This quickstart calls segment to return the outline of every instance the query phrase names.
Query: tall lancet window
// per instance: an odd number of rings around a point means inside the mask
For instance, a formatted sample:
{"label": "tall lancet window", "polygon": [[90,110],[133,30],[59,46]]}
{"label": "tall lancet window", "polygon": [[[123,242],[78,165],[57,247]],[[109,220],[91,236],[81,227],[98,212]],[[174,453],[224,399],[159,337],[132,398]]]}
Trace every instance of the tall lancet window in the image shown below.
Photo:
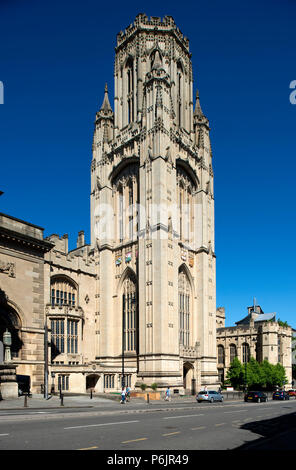
{"label": "tall lancet window", "polygon": [[132,278],[128,277],[123,284],[122,306],[123,312],[123,346],[125,352],[136,352],[137,348],[137,295],[136,282]]}
{"label": "tall lancet window", "polygon": [[127,122],[128,124],[133,121],[134,121],[134,80],[133,63],[133,59],[129,58],[126,64],[127,89]]}
{"label": "tall lancet window", "polygon": [[128,202],[129,220],[129,239],[132,240],[133,238],[133,203],[134,205],[133,198],[133,184],[132,180],[130,180],[128,186]]}
{"label": "tall lancet window", "polygon": [[182,111],[183,108],[182,103],[182,89],[183,75],[183,71],[182,67],[181,62],[178,62],[177,65],[177,115],[178,125],[180,128],[183,124],[183,120]]}
{"label": "tall lancet window", "polygon": [[189,281],[187,276],[185,272],[181,270],[179,273],[178,282],[179,309],[179,343],[188,348],[190,344],[190,322],[191,300],[191,289]]}
{"label": "tall lancet window", "polygon": [[119,241],[122,242],[124,238],[124,203],[123,188],[120,184],[118,192],[118,225],[119,237]]}
{"label": "tall lancet window", "polygon": [[178,198],[179,224],[179,228],[180,240],[186,243],[191,244],[193,240],[194,234],[194,213],[193,208],[195,184],[184,169],[177,167],[177,190]]}

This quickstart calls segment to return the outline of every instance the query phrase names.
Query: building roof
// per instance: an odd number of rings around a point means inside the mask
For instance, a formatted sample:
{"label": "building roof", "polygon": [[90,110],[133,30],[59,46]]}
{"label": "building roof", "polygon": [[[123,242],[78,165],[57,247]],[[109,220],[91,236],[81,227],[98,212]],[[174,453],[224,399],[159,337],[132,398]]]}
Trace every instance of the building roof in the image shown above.
{"label": "building roof", "polygon": [[276,313],[274,312],[272,313],[262,313],[258,314],[254,313],[249,314],[241,320],[237,322],[236,323],[235,321],[236,325],[249,324],[251,319],[251,317],[254,321],[255,322],[260,322],[264,321],[275,320],[276,316]]}

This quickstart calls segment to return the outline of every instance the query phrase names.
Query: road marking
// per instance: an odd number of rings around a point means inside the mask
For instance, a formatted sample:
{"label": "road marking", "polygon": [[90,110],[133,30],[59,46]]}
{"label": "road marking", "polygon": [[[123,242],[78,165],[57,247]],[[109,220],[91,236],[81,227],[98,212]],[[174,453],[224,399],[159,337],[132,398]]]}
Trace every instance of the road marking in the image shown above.
{"label": "road marking", "polygon": [[219,426],[225,425],[225,423],[218,423],[214,425],[218,427]]}
{"label": "road marking", "polygon": [[141,441],[149,439],[147,438],[140,438],[132,440],[131,440],[120,442],[123,443],[127,443]]}
{"label": "road marking", "polygon": [[90,450],[99,448],[97,447],[93,446],[95,447],[83,448],[77,450]]}
{"label": "road marking", "polygon": [[168,436],[173,435],[180,434],[180,432],[174,432],[170,433],[162,434],[164,436]]}
{"label": "road marking", "polygon": [[249,410],[238,410],[236,411],[228,411],[223,413],[237,413],[246,412]]}
{"label": "road marking", "polygon": [[181,418],[190,417],[201,416],[205,416],[202,414],[195,414],[197,415],[192,414],[190,415],[177,416],[169,417],[165,417],[161,419],[174,419]]}
{"label": "road marking", "polygon": [[7,436],[9,436],[9,434],[0,434],[0,437]]}
{"label": "road marking", "polygon": [[74,426],[70,427],[66,427],[64,428],[65,430],[70,429],[76,429],[92,427],[105,426],[111,425],[126,424],[139,422],[138,420],[135,420],[131,421],[118,422],[104,423],[98,424],[86,425]]}
{"label": "road marking", "polygon": [[205,426],[198,426],[200,427],[191,428],[191,430],[196,430],[205,429]]}

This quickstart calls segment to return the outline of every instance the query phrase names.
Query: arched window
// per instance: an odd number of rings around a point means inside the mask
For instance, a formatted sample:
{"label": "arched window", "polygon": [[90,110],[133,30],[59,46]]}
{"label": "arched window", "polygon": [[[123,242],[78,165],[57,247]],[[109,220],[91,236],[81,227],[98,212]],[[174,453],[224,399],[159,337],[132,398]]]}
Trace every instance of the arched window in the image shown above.
{"label": "arched window", "polygon": [[183,81],[183,69],[180,60],[177,64],[177,123],[180,128],[183,124],[183,115],[182,117],[183,105],[182,95],[183,89],[182,91]]}
{"label": "arched window", "polygon": [[130,277],[125,279],[123,286],[122,303],[123,327],[123,346],[125,352],[137,352],[137,331],[138,327],[137,312],[137,293],[136,282]]}
{"label": "arched window", "polygon": [[[51,343],[51,358],[52,362],[59,354],[78,354],[79,335],[80,321],[77,317],[66,316],[64,310],[57,309],[57,311],[50,315]],[[66,277],[58,276],[51,279],[51,307],[66,307],[75,308],[78,304],[78,294],[76,284]]]}
{"label": "arched window", "polygon": [[137,209],[138,197],[138,163],[134,163],[128,164],[120,171],[116,175],[112,180],[113,196],[113,206],[115,215],[116,233],[116,240],[120,243],[128,239],[132,241],[136,238],[138,217]]}
{"label": "arched window", "polygon": [[188,348],[190,344],[190,324],[191,302],[191,288],[189,280],[185,272],[182,269],[179,273],[178,284],[179,310],[179,343]]}
{"label": "arched window", "polygon": [[127,124],[128,124],[133,121],[134,121],[134,80],[133,61],[130,57],[127,61],[126,66],[127,88]]}
{"label": "arched window", "polygon": [[75,284],[66,278],[62,277],[56,277],[51,280],[51,304],[54,308],[54,306],[59,306],[66,305],[74,308],[77,304],[77,290]]}
{"label": "arched window", "polygon": [[193,197],[195,186],[192,180],[187,173],[182,167],[177,167],[177,188],[178,200],[179,222],[179,228],[180,240],[189,243],[192,241],[193,235],[193,219],[194,215],[193,208]]}
{"label": "arched window", "polygon": [[222,345],[218,345],[218,364],[223,364],[224,366],[225,362],[225,354],[224,347]]}
{"label": "arched window", "polygon": [[119,185],[118,190],[118,218],[119,228],[118,226],[119,232],[119,241],[122,242],[124,238],[124,202],[123,189],[122,185]]}
{"label": "arched window", "polygon": [[231,364],[236,356],[237,358],[237,349],[235,345],[233,344],[231,344],[230,347],[230,362]]}
{"label": "arched window", "polygon": [[250,358],[250,349],[248,344],[247,343],[243,343],[242,348],[242,362],[245,363],[249,362]]}

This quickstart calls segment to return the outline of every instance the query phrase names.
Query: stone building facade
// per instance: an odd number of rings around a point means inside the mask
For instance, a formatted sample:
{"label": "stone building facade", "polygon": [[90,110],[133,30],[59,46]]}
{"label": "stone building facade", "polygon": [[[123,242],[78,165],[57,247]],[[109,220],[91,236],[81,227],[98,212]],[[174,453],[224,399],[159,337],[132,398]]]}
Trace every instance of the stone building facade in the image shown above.
{"label": "stone building facade", "polygon": [[44,339],[45,319],[44,315],[45,307],[44,303],[45,273],[45,256],[53,246],[50,242],[43,239],[43,228],[0,213],[0,364],[4,361],[3,334],[7,329],[12,335],[12,346],[11,350],[12,362],[17,366],[17,374],[30,376],[32,389],[39,390],[44,381]]}
{"label": "stone building facade", "polygon": [[111,108],[106,87],[103,104],[96,117],[93,145],[91,204],[91,245],[96,252],[99,295],[96,300],[97,323],[96,356],[110,372],[118,372],[122,366],[123,354],[127,373],[131,375],[132,386],[139,386],[142,381],[149,385],[156,381],[161,388],[170,385],[177,389],[191,389],[192,379],[200,385],[217,386],[215,298],[216,286],[214,240],[214,208],[212,156],[209,135],[209,122],[201,110],[198,93],[194,104],[192,66],[188,40],[179,30],[171,17],[149,19],[141,14],[125,31],[118,34],[115,52],[115,110]]}
{"label": "stone building facade", "polygon": [[277,322],[275,313],[269,313],[265,314],[259,305],[254,302],[254,306],[248,307],[248,314],[233,327],[225,327],[225,310],[222,308],[217,309],[217,364],[220,382],[226,379],[228,369],[235,356],[243,363],[248,362],[251,356],[259,362],[267,360],[272,364],[281,363],[285,369],[288,382],[287,387],[292,387],[292,328],[288,326],[283,326]]}
{"label": "stone building facade", "polygon": [[[17,365],[17,373],[30,375],[33,392],[39,391],[45,374],[49,388],[61,386],[64,390],[84,392],[91,388],[99,392],[120,390],[123,380],[133,388],[157,382],[160,389],[169,385],[180,392],[207,385],[214,389],[219,387],[216,360],[216,290],[213,177],[212,156],[209,134],[209,122],[201,110],[198,92],[193,100],[193,76],[189,42],[169,15],[162,19],[140,14],[126,30],[118,34],[115,55],[114,112],[109,102],[107,85],[101,109],[96,113],[91,168],[91,243],[86,245],[83,231],[78,234],[77,249],[68,251],[68,236],[52,235],[43,240],[43,229],[21,221],[18,230],[31,230],[35,241],[34,253],[24,255],[29,265],[19,265],[20,253],[1,246],[1,253],[0,287],[14,304],[18,317],[14,341],[20,341],[18,356],[13,358]],[[16,279],[10,275],[9,263],[16,264]],[[44,347],[44,336],[48,331],[48,354]]]}

